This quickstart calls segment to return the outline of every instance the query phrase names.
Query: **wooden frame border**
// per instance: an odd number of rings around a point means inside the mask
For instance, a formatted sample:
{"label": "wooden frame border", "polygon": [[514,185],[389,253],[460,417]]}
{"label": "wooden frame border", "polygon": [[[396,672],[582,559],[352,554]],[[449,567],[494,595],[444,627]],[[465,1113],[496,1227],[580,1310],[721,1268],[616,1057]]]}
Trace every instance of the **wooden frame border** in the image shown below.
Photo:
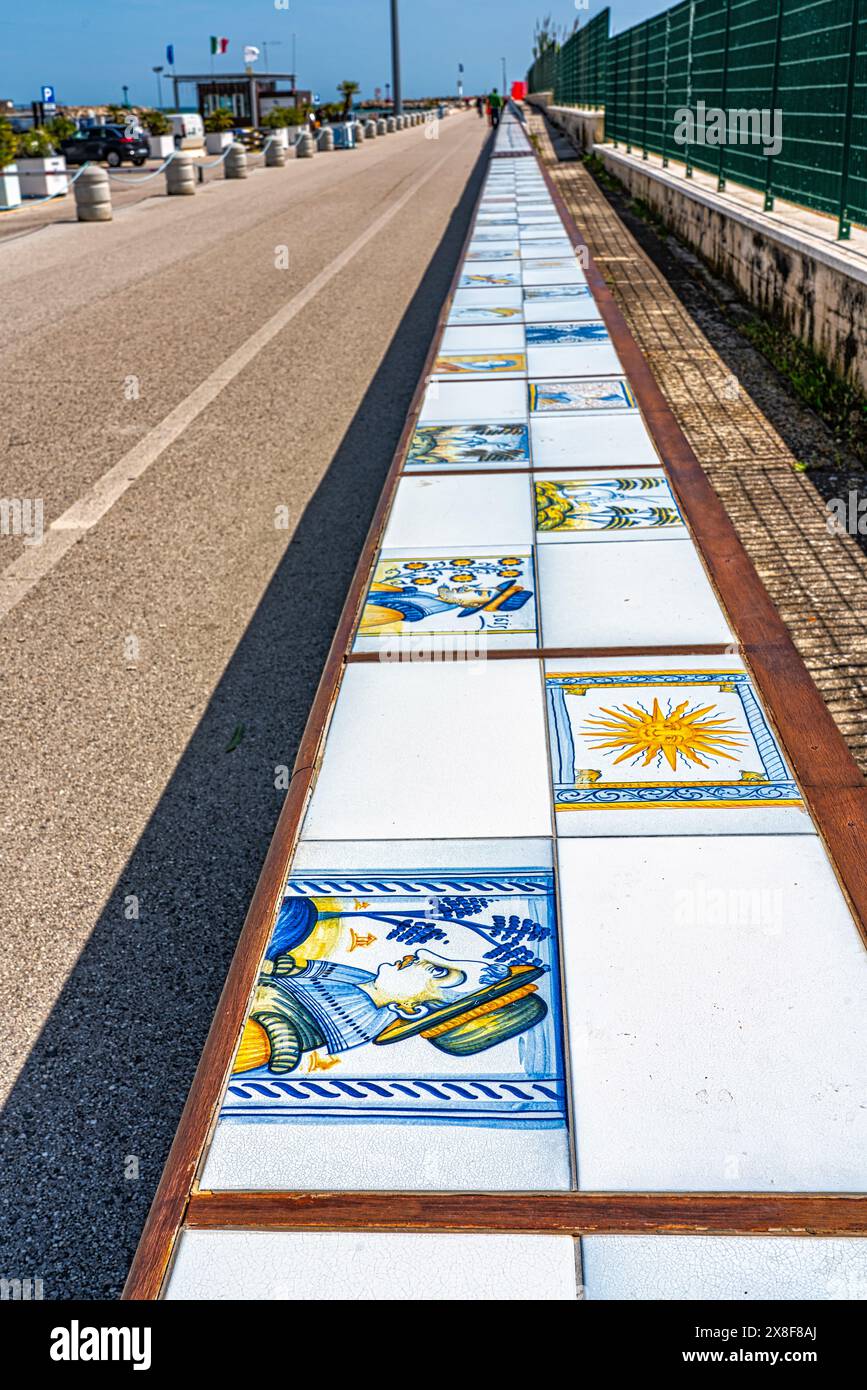
{"label": "wooden frame border", "polygon": [[357,1230],[391,1232],[437,1232],[581,1234],[642,1234],[655,1233],[706,1234],[867,1235],[867,1195],[832,1194],[700,1192],[678,1193],[587,1192],[575,1191],[523,1193],[406,1192],[402,1193],[352,1191],[301,1193],[200,1191],[191,1197],[185,1224],[186,1229],[217,1230]]}
{"label": "wooden frame border", "polygon": [[[194,1192],[197,1170],[206,1144],[301,825],[362,602],[392,500],[480,209],[477,201],[419,380],[342,611],[299,747],[291,782],[250,906],[191,1088],[122,1295],[125,1300],[159,1298],[181,1227],[250,1229],[509,1230],[578,1234],[593,1231],[711,1231],[718,1234],[867,1235],[867,1197],[859,1195],[751,1193],[352,1193]],[[865,941],[867,937],[867,878],[860,869],[867,859],[867,786],[727,516],[646,363],[559,190],[535,151],[531,152],[583,264],[600,311],[702,557],[770,711]],[[479,157],[492,161],[493,131]]]}

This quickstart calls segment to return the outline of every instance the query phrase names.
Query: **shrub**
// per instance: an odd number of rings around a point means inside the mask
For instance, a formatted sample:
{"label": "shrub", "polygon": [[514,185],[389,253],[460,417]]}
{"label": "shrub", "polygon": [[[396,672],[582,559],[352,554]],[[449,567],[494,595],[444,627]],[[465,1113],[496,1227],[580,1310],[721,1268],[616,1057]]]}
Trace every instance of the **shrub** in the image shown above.
{"label": "shrub", "polygon": [[52,140],[43,128],[37,127],[18,135],[16,154],[18,158],[47,158],[52,156],[55,152]]}
{"label": "shrub", "polygon": [[206,117],[204,124],[207,133],[218,133],[231,130],[235,124],[235,118],[232,112],[224,108],[218,108]]}
{"label": "shrub", "polygon": [[171,122],[162,111],[155,109],[150,109],[142,112],[140,117],[143,125],[152,136],[156,137],[170,134],[172,130]]}
{"label": "shrub", "polygon": [[45,129],[55,143],[59,145],[62,140],[71,138],[76,133],[77,127],[74,121],[65,115],[56,115],[45,124]]}
{"label": "shrub", "polygon": [[18,138],[9,121],[4,118],[0,118],[0,170],[15,161],[18,148]]}

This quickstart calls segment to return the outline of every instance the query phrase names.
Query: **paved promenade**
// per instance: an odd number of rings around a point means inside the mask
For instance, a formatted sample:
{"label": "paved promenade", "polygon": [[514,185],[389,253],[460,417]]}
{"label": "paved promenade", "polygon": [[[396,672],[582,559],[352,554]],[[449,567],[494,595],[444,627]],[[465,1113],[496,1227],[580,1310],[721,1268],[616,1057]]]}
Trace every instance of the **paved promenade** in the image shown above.
{"label": "paved promenade", "polygon": [[127,1288],[128,1296],[177,1298],[376,1299],[859,1298],[867,1284],[864,1202],[866,992],[863,781],[563,204],[547,181],[520,122],[510,117],[499,131],[474,224],[337,631],[265,866]]}

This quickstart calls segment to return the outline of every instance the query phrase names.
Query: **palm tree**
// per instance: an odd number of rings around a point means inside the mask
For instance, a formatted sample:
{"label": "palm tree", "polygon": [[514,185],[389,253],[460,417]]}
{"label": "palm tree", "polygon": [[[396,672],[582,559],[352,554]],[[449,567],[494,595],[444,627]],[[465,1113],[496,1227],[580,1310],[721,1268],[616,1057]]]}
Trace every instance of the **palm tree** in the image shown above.
{"label": "palm tree", "polygon": [[343,80],[337,87],[338,92],[343,96],[343,107],[342,118],[345,120],[348,116],[352,106],[353,98],[360,90],[359,83],[349,80]]}

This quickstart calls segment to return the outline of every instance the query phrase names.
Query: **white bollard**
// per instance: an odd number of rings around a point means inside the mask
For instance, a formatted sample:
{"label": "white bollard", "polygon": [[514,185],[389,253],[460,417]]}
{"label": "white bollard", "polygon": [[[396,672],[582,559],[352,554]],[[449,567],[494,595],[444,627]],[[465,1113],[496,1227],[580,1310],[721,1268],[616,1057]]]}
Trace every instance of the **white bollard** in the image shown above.
{"label": "white bollard", "polygon": [[224,162],[226,179],[245,179],[247,175],[247,160],[245,148],[240,143],[232,143]]}
{"label": "white bollard", "polygon": [[266,167],[284,167],[285,163],[285,149],[280,139],[276,137],[272,137],[267,144],[264,152],[265,156],[265,163]]}
{"label": "white bollard", "polygon": [[334,150],[334,135],[332,130],[326,127],[321,130],[318,138],[317,145],[319,152],[329,152]]}
{"label": "white bollard", "polygon": [[309,158],[314,156],[314,142],[309,132],[305,132],[299,136],[295,146],[295,153],[297,158]]}
{"label": "white bollard", "polygon": [[386,124],[388,133],[393,133],[396,129],[396,122],[395,117],[391,116],[387,118]]}
{"label": "white bollard", "polygon": [[79,174],[73,186],[78,221],[92,222],[112,220],[112,209],[110,183],[107,171],[96,165],[90,165]]}
{"label": "white bollard", "polygon": [[365,139],[375,139],[378,133],[377,124],[374,120],[370,119],[365,123],[364,127]]}
{"label": "white bollard", "polygon": [[195,175],[192,156],[188,153],[182,152],[176,152],[166,167],[166,190],[168,195],[177,196],[189,196],[194,195],[196,190]]}

